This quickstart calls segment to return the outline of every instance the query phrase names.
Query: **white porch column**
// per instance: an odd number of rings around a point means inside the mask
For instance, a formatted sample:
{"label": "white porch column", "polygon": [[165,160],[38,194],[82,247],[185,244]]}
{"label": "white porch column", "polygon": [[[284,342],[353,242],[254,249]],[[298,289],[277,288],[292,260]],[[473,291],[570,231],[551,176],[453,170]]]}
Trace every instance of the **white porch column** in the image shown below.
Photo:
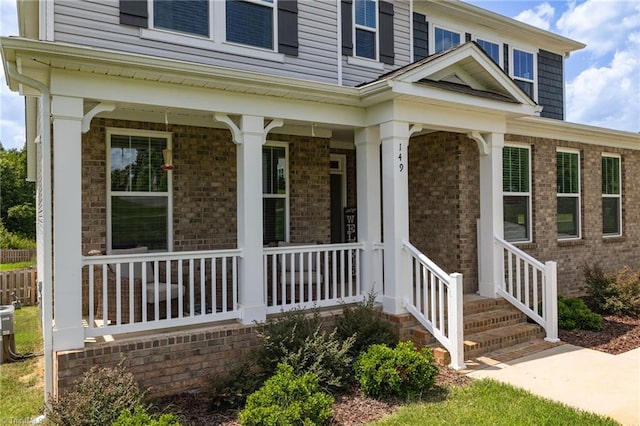
{"label": "white porch column", "polygon": [[398,314],[405,312],[403,306],[403,298],[409,295],[410,256],[403,248],[403,241],[409,239],[408,180],[408,146],[410,133],[408,122],[390,121],[380,125],[380,134],[382,146],[382,178],[384,245],[384,280],[385,288],[383,300],[383,309],[385,313]]}
{"label": "white porch column", "polygon": [[494,236],[503,237],[503,218],[502,163],[504,140],[504,133],[490,133],[483,135],[488,147],[488,155],[480,155],[479,165],[480,169],[480,207],[478,261],[479,275],[479,295],[486,297],[496,298],[496,291],[501,279],[503,260],[497,254],[494,243]]}
{"label": "white porch column", "polygon": [[362,291],[367,293],[371,291],[381,298],[383,289],[380,262],[382,258],[377,258],[374,252],[374,244],[381,242],[380,166],[380,134],[378,126],[358,129],[355,132],[357,186],[357,193],[358,241],[364,244],[364,252],[362,256],[361,273]]}
{"label": "white porch column", "polygon": [[83,116],[83,99],[53,95],[52,102],[53,132],[53,249],[54,323],[53,336],[53,351],[83,348],[84,342],[84,332],[82,324],[82,281],[81,264],[82,248],[81,241],[82,219],[81,124]]}
{"label": "white porch column", "polygon": [[225,114],[215,114],[216,120],[223,122],[230,128],[237,147],[237,247],[242,250],[242,258],[239,265],[238,278],[238,291],[240,315],[242,324],[251,324],[255,322],[263,322],[266,318],[266,311],[263,276],[263,250],[262,147],[270,130],[283,124],[281,120],[272,120],[265,128],[264,117],[247,115],[241,116],[239,126]]}

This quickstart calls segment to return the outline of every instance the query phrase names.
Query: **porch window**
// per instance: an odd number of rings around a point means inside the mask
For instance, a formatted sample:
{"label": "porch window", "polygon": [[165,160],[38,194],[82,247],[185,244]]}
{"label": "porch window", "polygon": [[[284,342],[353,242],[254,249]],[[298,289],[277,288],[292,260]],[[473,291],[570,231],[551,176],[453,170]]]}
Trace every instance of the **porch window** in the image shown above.
{"label": "porch window", "polygon": [[557,227],[558,239],[577,239],[581,238],[580,226],[581,228],[580,213],[581,209],[580,204],[580,155],[578,151],[568,150],[557,150]]}
{"label": "porch window", "polygon": [[274,7],[273,0],[252,0],[248,1],[232,0],[226,0],[226,40],[228,41],[261,48],[274,49]]}
{"label": "porch window", "polygon": [[439,52],[444,51],[456,46],[460,45],[461,37],[460,33],[455,32],[440,28],[436,27],[434,31],[435,37],[435,53]]}
{"label": "porch window", "polygon": [[619,236],[622,234],[621,230],[622,216],[621,203],[622,197],[620,157],[615,155],[602,155],[602,209],[603,235],[608,236]]}
{"label": "porch window", "polygon": [[531,98],[534,99],[534,57],[533,53],[522,51],[517,49],[513,49],[513,58],[512,62],[513,66],[513,75],[515,83]]}
{"label": "porch window", "polygon": [[274,242],[288,240],[288,226],[289,208],[288,195],[289,191],[288,174],[288,147],[284,144],[273,144],[263,146],[262,156],[263,208],[263,244],[267,245]]}
{"label": "porch window", "polygon": [[170,246],[169,242],[171,218],[170,198],[171,188],[170,173],[162,170],[163,159],[162,150],[171,147],[170,133],[148,132],[112,130],[108,132],[108,174],[110,178],[108,195],[108,249],[121,249],[146,246],[151,250],[169,250]]}
{"label": "porch window", "polygon": [[503,200],[504,234],[505,240],[511,242],[531,242],[531,184],[530,147],[512,146],[504,146],[503,151]]}
{"label": "porch window", "polygon": [[355,16],[355,56],[372,59],[377,59],[377,4],[376,0],[354,0]]}

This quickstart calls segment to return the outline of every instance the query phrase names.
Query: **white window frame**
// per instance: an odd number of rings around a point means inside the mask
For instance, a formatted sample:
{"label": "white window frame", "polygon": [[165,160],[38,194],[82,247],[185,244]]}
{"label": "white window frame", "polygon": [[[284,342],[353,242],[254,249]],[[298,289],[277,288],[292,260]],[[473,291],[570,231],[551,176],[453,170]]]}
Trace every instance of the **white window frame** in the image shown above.
{"label": "white window frame", "polygon": [[432,54],[440,53],[442,51],[436,51],[435,44],[436,46],[436,39],[435,35],[436,29],[438,29],[459,35],[460,41],[458,46],[462,45],[465,41],[465,32],[460,30],[454,29],[452,27],[445,25],[441,25],[437,23],[433,23],[433,25],[430,25],[429,44],[429,53]]}
{"label": "white window frame", "polygon": [[621,155],[617,154],[607,153],[603,153],[601,158],[613,158],[618,160],[618,170],[619,194],[606,194],[602,193],[602,198],[614,198],[618,199],[619,205],[618,218],[619,228],[618,233],[613,233],[605,234],[603,231],[603,238],[610,238],[621,237],[622,235],[623,224],[622,203],[623,190],[622,185],[622,160]]}
{"label": "white window frame", "polygon": [[[262,195],[263,203],[264,205],[264,199],[269,198],[274,198],[285,199],[285,235],[284,237],[286,242],[290,242],[290,175],[291,177],[290,168],[289,145],[287,142],[271,141],[267,140],[263,147],[283,147],[285,150],[285,161],[286,183],[284,196],[281,194],[265,194],[263,190]],[[261,176],[263,175],[263,171],[261,171]]]}
{"label": "white window frame", "polygon": [[[498,42],[495,40],[489,37],[485,37],[481,35],[476,35],[472,38],[477,42],[482,41],[494,44],[498,46],[498,55],[499,55],[497,64],[500,68],[504,68],[504,60],[503,43]],[[488,54],[486,55],[490,57]]]}
{"label": "white window frame", "polygon": [[[503,209],[504,207],[504,200],[505,196],[513,196],[528,197],[528,205],[527,212],[528,218],[527,222],[528,230],[527,230],[529,238],[525,240],[509,241],[515,244],[524,244],[533,242],[533,226],[532,193],[532,152],[531,145],[514,143],[505,143],[503,147],[509,147],[525,149],[528,151],[528,184],[529,192],[508,192],[502,191]],[[504,162],[504,156],[502,161]]]}
{"label": "white window frame", "polygon": [[[140,136],[144,137],[163,138],[167,140],[167,148],[172,150],[172,133],[168,132],[152,131],[123,128],[106,128],[106,184],[107,206],[107,250],[109,253],[112,249],[112,237],[111,198],[113,195],[122,194],[122,191],[111,191],[111,139],[112,135]],[[173,191],[172,176],[173,172],[165,172],[170,174],[167,178],[167,192],[125,192],[126,195],[133,196],[151,196],[156,197],[165,195],[168,199],[167,204],[167,252],[172,252],[174,247],[173,232]]]}
{"label": "white window frame", "polygon": [[222,0],[214,0],[209,2],[209,37],[206,37],[174,31],[167,29],[154,27],[153,8],[153,0],[148,0],[148,16],[149,28],[140,28],[140,38],[187,46],[200,49],[220,52],[283,63],[285,62],[285,55],[278,52],[278,25],[277,0],[270,3],[259,0],[243,0],[249,2],[273,7],[273,37],[274,43],[273,50],[226,41],[226,2]]}
{"label": "white window frame", "polygon": [[[538,88],[537,79],[538,75],[537,62],[537,53],[533,49],[525,48],[515,45],[511,45],[509,51],[509,74],[513,79],[525,82],[532,83],[532,95],[534,101],[537,101],[538,97]],[[514,54],[515,50],[532,55],[533,79],[528,79],[520,77],[516,77],[514,71]]]}
{"label": "white window frame", "polygon": [[[577,236],[563,237],[557,236],[557,241],[565,241],[578,240],[582,239],[582,212],[581,208],[582,204],[581,196],[582,198],[581,183],[582,185],[581,176],[582,171],[581,162],[581,155],[580,150],[565,148],[557,148],[555,153],[562,153],[577,154],[577,159],[578,173],[577,175],[578,181],[577,185],[578,189],[578,193],[558,193],[556,188],[556,199],[561,198],[577,198],[577,221],[576,225],[577,229]],[[556,180],[557,178],[557,165],[556,163]],[[557,222],[557,207],[556,209],[556,224]]]}
{"label": "white window frame", "polygon": [[[360,61],[379,63],[379,4],[378,0],[371,0],[375,2],[375,29],[364,25],[357,24],[356,11],[356,1],[354,0],[352,4],[352,8],[353,24],[352,29],[353,51],[353,58],[354,58]],[[357,29],[374,33],[374,58],[372,58],[357,56]]]}

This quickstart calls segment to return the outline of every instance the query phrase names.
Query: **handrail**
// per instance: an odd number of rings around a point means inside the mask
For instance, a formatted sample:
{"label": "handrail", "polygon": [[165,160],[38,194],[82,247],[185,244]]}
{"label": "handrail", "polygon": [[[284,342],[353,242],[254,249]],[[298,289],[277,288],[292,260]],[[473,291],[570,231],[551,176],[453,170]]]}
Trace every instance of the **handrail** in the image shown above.
{"label": "handrail", "polygon": [[494,241],[496,245],[496,257],[501,260],[501,273],[498,279],[496,293],[502,297],[545,329],[546,335],[545,340],[552,342],[558,342],[557,309],[557,266],[555,262],[551,261],[543,263],[501,238],[494,236]]}
{"label": "handrail", "polygon": [[448,350],[451,358],[451,367],[457,370],[466,368],[464,361],[463,312],[463,287],[462,274],[456,273],[449,275],[445,272],[408,241],[403,241],[403,247],[415,261],[412,267],[413,274],[409,274],[412,280],[411,295],[403,299],[405,308]]}
{"label": "handrail", "polygon": [[186,260],[194,258],[213,257],[242,257],[242,249],[229,249],[225,250],[195,251],[165,252],[152,252],[129,254],[110,254],[95,256],[82,256],[82,266],[91,265],[100,265],[106,263],[113,263],[120,262],[124,259],[130,259],[134,262],[152,261],[159,260]]}

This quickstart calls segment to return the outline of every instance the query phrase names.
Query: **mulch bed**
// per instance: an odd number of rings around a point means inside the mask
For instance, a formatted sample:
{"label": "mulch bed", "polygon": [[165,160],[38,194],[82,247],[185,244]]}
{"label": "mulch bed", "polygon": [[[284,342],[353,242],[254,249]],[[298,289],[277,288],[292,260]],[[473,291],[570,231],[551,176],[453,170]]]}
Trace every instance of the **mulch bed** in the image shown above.
{"label": "mulch bed", "polygon": [[[619,354],[640,347],[640,318],[633,318],[622,316],[609,315],[603,317],[603,329],[598,332],[579,330],[568,331],[560,330],[559,335],[560,339],[567,343],[612,354]],[[352,426],[365,424],[379,419],[394,412],[405,402],[391,399],[381,401],[364,396],[361,392],[355,390],[350,393],[337,397],[334,407],[334,425]],[[185,393],[172,397],[163,399],[160,405],[164,410],[179,415],[184,426],[201,425],[239,426],[236,411],[212,413],[208,411],[208,399],[205,393]],[[436,381],[436,388],[431,392],[446,394],[446,389],[453,386],[465,386],[473,380],[450,369],[442,367]]]}

